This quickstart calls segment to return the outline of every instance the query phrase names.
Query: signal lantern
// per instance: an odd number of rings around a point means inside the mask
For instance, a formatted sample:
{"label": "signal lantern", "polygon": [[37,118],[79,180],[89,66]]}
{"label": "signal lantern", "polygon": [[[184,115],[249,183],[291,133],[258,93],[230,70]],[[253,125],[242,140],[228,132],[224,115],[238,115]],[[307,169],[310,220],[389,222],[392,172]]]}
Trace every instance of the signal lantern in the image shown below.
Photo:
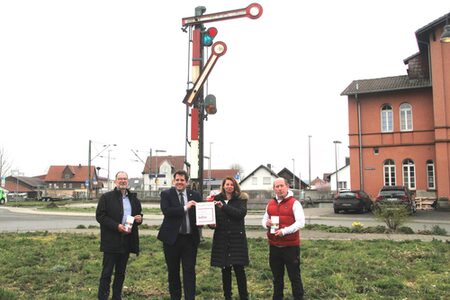
{"label": "signal lantern", "polygon": [[217,35],[218,31],[215,27],[211,27],[206,30],[202,32],[202,45],[205,46],[209,47],[210,46],[213,44],[214,37]]}
{"label": "signal lantern", "polygon": [[204,102],[205,111],[209,114],[212,115],[216,113],[217,111],[216,101],[216,97],[214,95],[210,94],[205,97]]}

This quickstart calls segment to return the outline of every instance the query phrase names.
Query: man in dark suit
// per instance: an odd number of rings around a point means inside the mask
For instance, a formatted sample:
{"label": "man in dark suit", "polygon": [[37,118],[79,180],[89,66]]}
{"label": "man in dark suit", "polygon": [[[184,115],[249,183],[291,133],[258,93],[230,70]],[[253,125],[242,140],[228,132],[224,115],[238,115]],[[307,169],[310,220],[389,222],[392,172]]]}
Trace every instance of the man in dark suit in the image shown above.
{"label": "man in dark suit", "polygon": [[200,241],[199,231],[196,222],[195,207],[196,203],[202,201],[200,194],[187,188],[189,177],[186,171],[179,170],[174,173],[173,187],[161,193],[160,207],[164,217],[158,235],[158,239],[162,241],[166,264],[168,268],[168,275],[169,289],[171,300],[177,300],[181,299],[180,263],[181,261],[183,272],[183,287],[185,299],[195,299],[195,290],[196,278],[195,269],[197,253],[197,249]]}

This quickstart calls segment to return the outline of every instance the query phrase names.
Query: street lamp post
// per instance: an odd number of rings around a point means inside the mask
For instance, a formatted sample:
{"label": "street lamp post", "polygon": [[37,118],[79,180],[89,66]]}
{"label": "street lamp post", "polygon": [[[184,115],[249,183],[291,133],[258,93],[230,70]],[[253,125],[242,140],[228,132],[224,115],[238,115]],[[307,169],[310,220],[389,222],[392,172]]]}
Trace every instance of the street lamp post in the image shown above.
{"label": "street lamp post", "polygon": [[[91,145],[92,147],[92,140],[89,140],[88,157],[88,177],[86,180],[87,195],[87,199],[90,200],[91,196],[92,183],[91,180],[92,175],[91,172],[91,164],[94,159],[102,155],[100,154],[102,153],[110,147],[113,146],[117,146],[117,144],[107,144],[103,145],[103,149],[97,153],[94,157],[90,156],[92,155]],[[108,176],[108,188],[109,186],[109,174]],[[109,172],[109,165],[108,167],[108,174]]]}
{"label": "street lamp post", "polygon": [[213,142],[210,142],[209,145],[209,159],[208,170],[208,174],[209,182],[208,180],[209,190],[211,190],[211,167],[212,161],[211,163],[212,157],[212,146]]}
{"label": "street lamp post", "polygon": [[311,188],[311,137],[313,136],[309,135],[308,136],[308,158],[309,158],[308,160],[309,164],[308,162],[309,168],[309,172],[308,176],[309,175],[308,179],[309,181],[309,185]]}
{"label": "street lamp post", "polygon": [[338,158],[337,154],[338,152],[337,150],[338,144],[341,144],[341,141],[336,140],[332,142],[335,144],[335,169],[336,185],[336,193],[337,193],[339,189],[338,188]]}
{"label": "street lamp post", "polygon": [[209,156],[202,156],[207,159],[208,159],[208,189],[211,190],[211,157]]}
{"label": "street lamp post", "polygon": [[155,184],[155,190],[158,191],[159,172],[158,157],[158,153],[164,153],[167,151],[165,150],[157,150],[159,149],[155,150],[155,159],[156,165]]}
{"label": "street lamp post", "polygon": [[292,181],[293,189],[295,189],[295,160],[296,159],[292,158],[293,166],[292,177]]}
{"label": "street lamp post", "polygon": [[108,190],[108,191],[111,190],[110,183],[110,164],[111,156],[110,158],[111,149],[108,149],[108,160],[107,169],[108,167],[107,174]]}

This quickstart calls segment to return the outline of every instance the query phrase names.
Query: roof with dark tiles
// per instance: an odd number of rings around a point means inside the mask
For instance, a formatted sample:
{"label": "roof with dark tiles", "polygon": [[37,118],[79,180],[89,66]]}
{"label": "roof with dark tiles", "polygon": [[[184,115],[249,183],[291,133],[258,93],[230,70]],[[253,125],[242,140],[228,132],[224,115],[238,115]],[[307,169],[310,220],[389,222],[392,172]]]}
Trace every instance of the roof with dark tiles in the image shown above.
{"label": "roof with dark tiles", "polygon": [[[61,166],[50,166],[50,167],[46,176],[45,179],[46,182],[84,182],[88,177],[88,166],[84,166],[80,165],[74,166],[65,165]],[[94,177],[94,174],[96,174],[95,166],[91,165],[91,177]],[[64,173],[65,169],[66,170],[72,174],[71,178],[65,178]]]}
{"label": "roof with dark tiles", "polygon": [[381,92],[386,92],[400,90],[412,89],[425,88],[431,88],[431,83],[429,79],[411,79],[406,75],[400,75],[402,76],[397,76],[380,78],[372,79],[354,80],[340,95],[351,95],[372,93]]}

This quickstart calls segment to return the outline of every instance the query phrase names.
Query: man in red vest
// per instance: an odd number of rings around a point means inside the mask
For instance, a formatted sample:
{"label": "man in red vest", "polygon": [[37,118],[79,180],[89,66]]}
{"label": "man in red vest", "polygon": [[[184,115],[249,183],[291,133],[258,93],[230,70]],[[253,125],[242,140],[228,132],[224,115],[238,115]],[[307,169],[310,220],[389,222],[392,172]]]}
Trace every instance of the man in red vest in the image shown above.
{"label": "man in red vest", "polygon": [[270,247],[269,259],[269,263],[273,276],[273,284],[274,288],[273,295],[273,300],[283,299],[284,279],[284,272],[286,267],[292,288],[292,293],[295,300],[303,299],[304,292],[300,270],[300,228],[304,227],[305,223],[305,218],[303,209],[299,201],[293,197],[293,192],[289,190],[289,186],[287,182],[284,178],[278,178],[274,180],[273,189],[276,196],[268,201],[262,223],[263,227],[268,229],[267,234]]}

